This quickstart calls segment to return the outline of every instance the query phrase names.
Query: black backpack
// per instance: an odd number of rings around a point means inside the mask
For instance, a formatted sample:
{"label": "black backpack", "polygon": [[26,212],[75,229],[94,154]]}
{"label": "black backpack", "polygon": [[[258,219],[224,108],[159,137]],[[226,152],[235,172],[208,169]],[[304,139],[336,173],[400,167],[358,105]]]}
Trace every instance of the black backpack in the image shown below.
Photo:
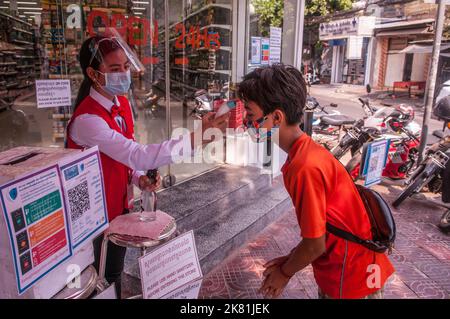
{"label": "black backpack", "polygon": [[327,222],[326,227],[327,231],[339,237],[359,244],[369,249],[378,253],[384,253],[387,249],[391,254],[396,235],[396,225],[389,206],[381,196],[380,194],[373,190],[360,185],[356,184],[357,189],[364,204],[371,224],[372,240],[364,240]]}

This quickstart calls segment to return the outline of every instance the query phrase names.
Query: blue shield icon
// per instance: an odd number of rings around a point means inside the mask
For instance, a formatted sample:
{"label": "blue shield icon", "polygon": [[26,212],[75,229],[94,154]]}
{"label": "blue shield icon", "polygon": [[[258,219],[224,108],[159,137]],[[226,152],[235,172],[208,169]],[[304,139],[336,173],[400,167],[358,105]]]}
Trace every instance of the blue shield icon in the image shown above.
{"label": "blue shield icon", "polygon": [[12,201],[13,201],[17,198],[18,194],[17,188],[14,188],[9,191],[9,196]]}

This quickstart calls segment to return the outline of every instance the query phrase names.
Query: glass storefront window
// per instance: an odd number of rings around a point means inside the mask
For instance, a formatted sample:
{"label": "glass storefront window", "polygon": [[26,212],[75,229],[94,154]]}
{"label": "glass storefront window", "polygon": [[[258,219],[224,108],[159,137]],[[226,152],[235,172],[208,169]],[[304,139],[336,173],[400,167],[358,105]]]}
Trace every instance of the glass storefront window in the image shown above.
{"label": "glass storefront window", "polygon": [[283,20],[284,0],[267,1],[261,0],[250,0],[249,3],[248,31],[249,35],[248,48],[248,56],[247,73],[259,67],[282,61],[281,60],[281,39]]}
{"label": "glass storefront window", "polygon": [[[136,140],[141,143],[158,143],[170,138],[171,132],[180,127],[192,130],[194,125],[193,110],[193,96],[200,90],[205,90],[212,101],[212,108],[217,107],[222,99],[227,98],[232,72],[232,0],[151,0],[145,1],[113,0],[77,1],[44,1],[22,2],[12,0],[0,2],[0,125],[1,129],[0,150],[22,145],[64,147],[65,129],[70,118],[73,105],[48,109],[37,109],[34,79],[70,79],[73,104],[83,77],[78,61],[78,54],[84,40],[91,36],[102,32],[108,27],[116,28],[140,58],[146,69],[143,75],[133,74],[132,89],[129,94],[136,122]],[[217,163],[176,164],[162,169],[161,175],[174,174],[179,181],[215,167]],[[166,20],[169,28],[169,39],[166,38]],[[166,50],[166,39],[170,44]]]}

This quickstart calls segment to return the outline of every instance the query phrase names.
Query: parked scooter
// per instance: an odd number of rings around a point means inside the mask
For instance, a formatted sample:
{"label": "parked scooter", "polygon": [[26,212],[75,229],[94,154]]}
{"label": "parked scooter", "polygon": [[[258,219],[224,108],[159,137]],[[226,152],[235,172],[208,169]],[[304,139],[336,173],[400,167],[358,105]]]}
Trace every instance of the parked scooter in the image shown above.
{"label": "parked scooter", "polygon": [[412,108],[402,105],[398,105],[394,110],[385,107],[378,109],[372,107],[367,99],[360,99],[361,102],[367,116],[365,120],[360,120],[353,126],[347,129],[346,133],[337,146],[331,150],[332,154],[338,159],[342,159],[347,152],[351,152],[351,160],[347,163],[346,168],[355,180],[359,176],[362,151],[364,144],[380,138],[389,139],[391,140],[387,164],[383,172],[383,176],[393,179],[404,179],[417,162],[418,154],[419,138],[421,130],[419,124],[413,121],[414,117],[414,112]]}
{"label": "parked scooter", "polygon": [[[439,137],[440,141],[432,145],[427,151],[425,159],[419,165],[407,182],[407,186],[399,196],[393,202],[393,207],[397,207],[406,199],[419,192],[426,187],[430,193],[442,193],[442,202],[450,202],[450,135],[444,135],[445,128],[450,128],[450,96],[440,100],[433,113],[445,122],[443,131],[434,131],[433,135]],[[443,214],[439,226],[443,231],[450,232],[450,209]]]}
{"label": "parked scooter", "polygon": [[[214,99],[210,96],[206,90],[198,90],[191,94],[185,96],[183,103],[184,107],[190,109],[189,116],[193,116],[195,118],[200,119],[206,114],[214,110]],[[191,100],[194,102],[193,106],[189,104]]]}

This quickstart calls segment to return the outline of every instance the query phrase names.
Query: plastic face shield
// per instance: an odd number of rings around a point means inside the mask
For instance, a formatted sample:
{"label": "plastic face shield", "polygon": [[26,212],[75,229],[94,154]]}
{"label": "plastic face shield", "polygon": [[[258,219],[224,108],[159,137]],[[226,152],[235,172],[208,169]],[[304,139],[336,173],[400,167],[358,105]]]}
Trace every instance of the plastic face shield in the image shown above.
{"label": "plastic face shield", "polygon": [[94,59],[98,59],[99,63],[103,63],[106,56],[110,53],[118,49],[122,49],[129,61],[131,65],[131,70],[137,72],[141,73],[145,71],[145,67],[139,59],[136,54],[129,46],[126,42],[119,34],[116,29],[108,29],[107,33],[99,35],[103,37],[99,40],[96,39],[91,42],[91,48],[92,56],[89,65],[91,65]]}

